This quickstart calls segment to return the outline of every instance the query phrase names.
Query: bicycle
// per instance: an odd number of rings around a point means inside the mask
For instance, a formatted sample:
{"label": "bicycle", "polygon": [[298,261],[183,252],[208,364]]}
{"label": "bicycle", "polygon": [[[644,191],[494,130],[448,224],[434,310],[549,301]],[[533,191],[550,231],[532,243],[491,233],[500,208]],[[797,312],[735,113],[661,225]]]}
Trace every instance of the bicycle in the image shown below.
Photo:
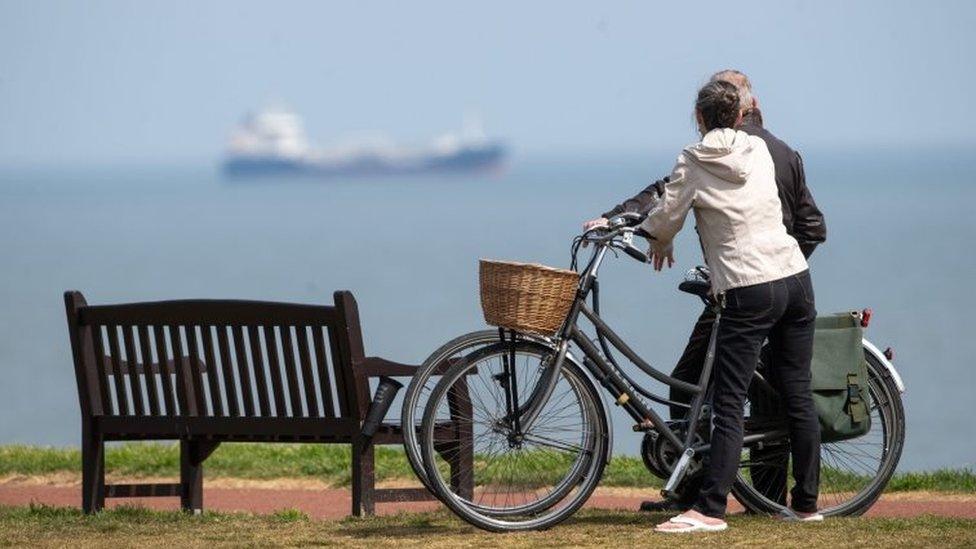
{"label": "bicycle", "polygon": [[[619,250],[645,264],[648,256],[633,244],[642,216],[627,213],[612,219],[606,229],[590,229],[574,239],[571,264],[575,271],[581,245],[593,244],[593,252],[580,274],[576,295],[562,328],[551,338],[506,330],[477,332],[456,338],[431,355],[412,382],[405,401],[403,417],[407,454],[422,481],[460,518],[490,532],[549,528],[570,516],[590,497],[602,475],[612,448],[609,414],[596,386],[598,382],[635,422],[634,431],[644,433],[642,456],[649,471],[667,480],[661,493],[669,497],[678,496],[687,479],[701,473],[707,453],[710,421],[707,396],[722,309],[709,297],[706,271],[700,268],[678,288],[699,297],[715,314],[706,360],[698,383],[689,383],[664,374],[642,359],[600,318],[597,274],[610,250]],[[872,431],[857,439],[823,445],[821,510],[825,515],[855,515],[865,512],[881,494],[900,458],[905,426],[900,394],[904,387],[893,366],[865,339]],[[743,454],[732,494],[752,512],[776,513],[785,507],[789,445],[784,423],[757,413],[754,417],[747,401]],[[458,443],[474,453],[474,492],[453,489],[448,468],[437,448]],[[690,404],[672,401],[645,388],[618,365],[613,348],[653,379],[692,395]],[[465,424],[455,439],[434,438],[435,427],[449,416]],[[664,421],[645,400],[689,410],[684,420]],[[776,394],[759,368],[753,382],[759,394]],[[582,317],[594,326],[596,338],[588,337],[577,324]],[[425,398],[424,411],[417,433],[416,412]],[[782,480],[782,486],[769,487],[770,473]],[[755,476],[765,479],[757,486]]]}

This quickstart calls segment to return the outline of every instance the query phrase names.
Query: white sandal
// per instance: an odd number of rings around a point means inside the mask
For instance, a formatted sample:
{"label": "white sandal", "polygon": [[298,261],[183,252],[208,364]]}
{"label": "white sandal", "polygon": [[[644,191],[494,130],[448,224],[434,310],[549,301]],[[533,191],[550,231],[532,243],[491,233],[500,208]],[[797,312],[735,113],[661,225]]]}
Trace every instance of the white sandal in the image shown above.
{"label": "white sandal", "polygon": [[655,532],[666,533],[684,533],[707,532],[716,532],[725,530],[729,526],[724,521],[720,524],[708,524],[696,518],[680,515],[669,519],[668,523],[687,525],[687,528],[674,528],[662,529],[659,524],[654,530]]}

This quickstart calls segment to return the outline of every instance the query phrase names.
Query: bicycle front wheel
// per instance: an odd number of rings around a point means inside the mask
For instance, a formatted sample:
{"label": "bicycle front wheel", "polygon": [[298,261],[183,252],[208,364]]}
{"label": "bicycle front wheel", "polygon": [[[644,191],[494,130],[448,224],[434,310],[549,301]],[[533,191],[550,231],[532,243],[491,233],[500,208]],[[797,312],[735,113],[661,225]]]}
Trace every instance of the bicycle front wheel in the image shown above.
{"label": "bicycle front wheel", "polygon": [[552,376],[543,376],[555,358],[551,347],[528,341],[490,345],[475,351],[447,371],[434,389],[424,411],[420,440],[427,480],[443,502],[462,519],[482,529],[499,532],[547,528],[567,518],[583,504],[600,480],[607,457],[609,440],[606,412],[594,386],[579,366],[567,357],[552,392],[533,424],[522,430],[519,423],[528,396],[545,392],[534,390]]}

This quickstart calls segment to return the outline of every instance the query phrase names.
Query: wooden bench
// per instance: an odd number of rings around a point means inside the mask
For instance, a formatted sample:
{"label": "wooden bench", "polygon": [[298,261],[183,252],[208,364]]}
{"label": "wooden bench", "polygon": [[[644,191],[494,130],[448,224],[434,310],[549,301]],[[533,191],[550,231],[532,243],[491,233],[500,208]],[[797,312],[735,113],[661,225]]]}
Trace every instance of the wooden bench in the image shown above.
{"label": "wooden bench", "polygon": [[[66,310],[82,417],[82,506],[86,514],[103,509],[105,497],[179,496],[183,510],[203,510],[203,462],[223,442],[343,443],[352,445],[352,515],[373,514],[377,502],[429,500],[434,498],[423,488],[375,489],[374,445],[402,443],[400,425],[384,423],[371,440],[360,433],[370,403],[369,378],[380,376],[412,376],[416,367],[365,355],[357,305],[350,291],[335,292],[333,306],[226,300],[188,300],[90,306],[79,291],[65,292]],[[104,455],[105,441],[174,440],[180,441],[180,482],[171,484],[105,484]],[[457,488],[471,493],[473,457],[468,443],[443,450]],[[453,422],[445,422],[445,439],[463,440]]]}

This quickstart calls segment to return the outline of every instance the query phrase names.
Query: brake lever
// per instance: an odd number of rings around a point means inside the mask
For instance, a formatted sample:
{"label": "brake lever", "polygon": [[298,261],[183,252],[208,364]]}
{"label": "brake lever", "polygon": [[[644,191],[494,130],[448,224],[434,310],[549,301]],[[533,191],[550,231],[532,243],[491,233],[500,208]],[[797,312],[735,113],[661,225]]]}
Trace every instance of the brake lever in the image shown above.
{"label": "brake lever", "polygon": [[586,237],[588,235],[592,232],[597,232],[601,231],[607,234],[610,230],[609,224],[605,224],[605,225],[594,227],[585,231],[582,235],[583,239],[581,245],[583,249],[587,248],[590,242]]}
{"label": "brake lever", "polygon": [[636,231],[628,231],[621,239],[624,245],[622,248],[624,252],[637,261],[644,263],[649,263],[650,259],[648,255],[633,244],[633,238]]}

